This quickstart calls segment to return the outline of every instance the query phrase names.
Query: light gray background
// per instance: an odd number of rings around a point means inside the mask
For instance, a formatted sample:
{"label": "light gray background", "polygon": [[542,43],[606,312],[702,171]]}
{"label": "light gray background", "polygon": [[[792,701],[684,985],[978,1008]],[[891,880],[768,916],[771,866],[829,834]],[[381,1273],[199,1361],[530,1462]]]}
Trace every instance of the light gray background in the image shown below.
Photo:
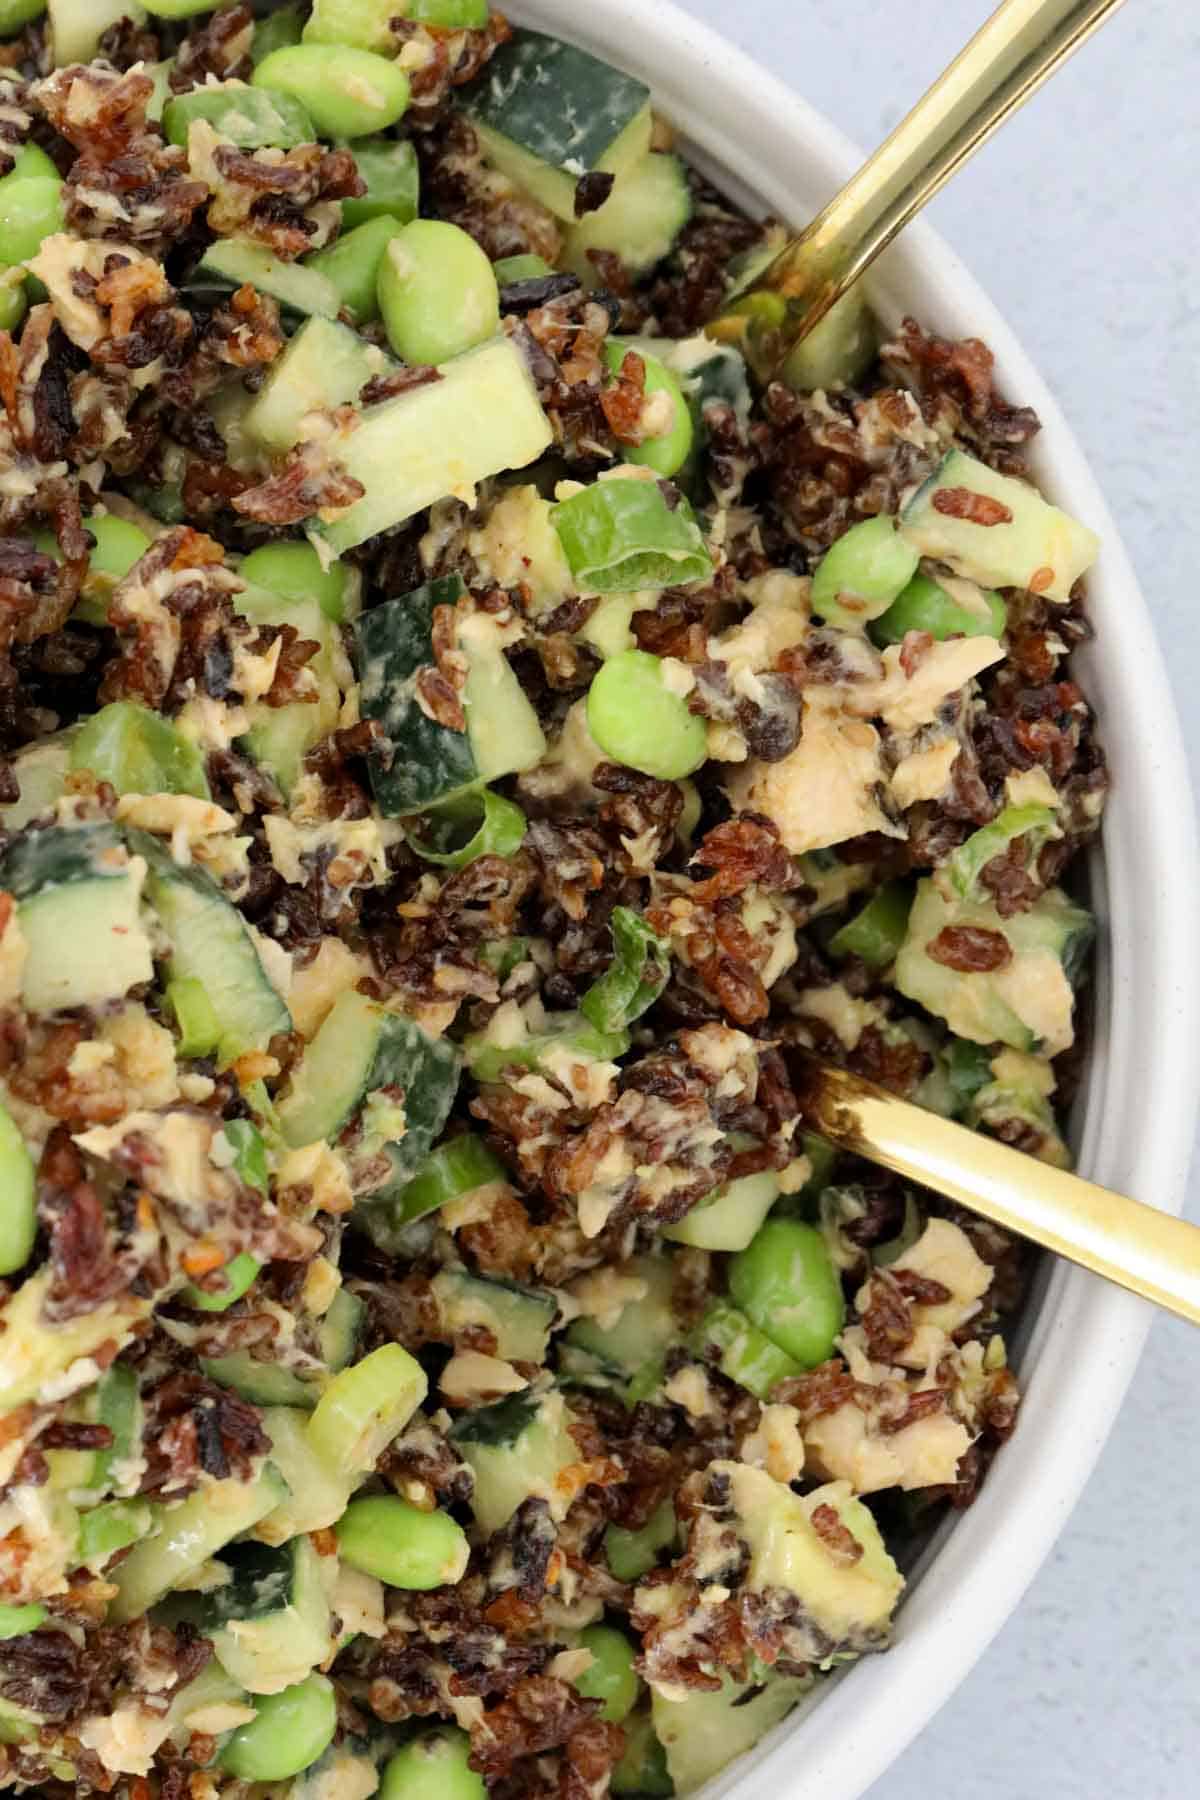
{"label": "light gray background", "polygon": [[[1200,722],[1193,703],[1200,677],[1200,105],[1200,18],[1193,0],[1133,0],[931,206],[929,215],[1001,308],[1060,400],[1105,490],[1154,611],[1200,787]],[[1177,1800],[1200,1791],[1200,1406],[1200,1342],[1185,1326],[1158,1322],[1120,1421],[1072,1522],[1020,1609],[950,1703],[869,1797],[873,1800]],[[810,99],[864,148],[874,147],[992,9],[991,0],[685,0],[684,8],[717,27]],[[1200,1218],[1200,1180],[1193,1174],[1191,1212]]]}

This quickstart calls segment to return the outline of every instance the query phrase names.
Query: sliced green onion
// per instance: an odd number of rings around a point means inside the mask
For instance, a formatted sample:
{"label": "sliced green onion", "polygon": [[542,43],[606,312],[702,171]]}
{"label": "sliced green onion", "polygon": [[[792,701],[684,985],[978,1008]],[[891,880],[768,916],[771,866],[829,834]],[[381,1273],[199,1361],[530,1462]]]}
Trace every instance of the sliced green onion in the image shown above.
{"label": "sliced green onion", "polygon": [[382,1451],[402,1430],[425,1397],[428,1384],[424,1372],[412,1356],[398,1344],[386,1344],[333,1377],[314,1410],[308,1428],[310,1443],[331,1466],[346,1473],[374,1468]]}
{"label": "sliced green onion", "polygon": [[444,1142],[433,1151],[416,1175],[403,1190],[397,1203],[396,1214],[398,1221],[408,1223],[477,1188],[506,1177],[506,1168],[483,1141],[472,1133],[463,1133]]}
{"label": "sliced green onion", "polygon": [[27,1634],[37,1629],[44,1621],[48,1615],[46,1607],[39,1603],[13,1605],[0,1603],[0,1640],[6,1640]]}
{"label": "sliced green onion", "polygon": [[711,1306],[693,1335],[696,1348],[702,1352],[712,1347],[719,1351],[718,1366],[723,1374],[761,1400],[767,1400],[779,1381],[803,1374],[803,1366],[773,1342],[739,1309],[723,1300]]}
{"label": "sliced green onion", "polygon": [[471,1549],[461,1526],[444,1511],[423,1511],[394,1496],[372,1496],[352,1501],[335,1528],[341,1561],[396,1588],[422,1592],[457,1583],[466,1571]]}
{"label": "sliced green onion", "polygon": [[642,1016],[658,998],[669,980],[670,966],[669,949],[642,917],[627,907],[615,906],[609,923],[614,947],[613,962],[582,998],[579,1009],[599,1031],[620,1032]]}
{"label": "sliced green onion", "polygon": [[654,587],[675,586],[708,579],[712,573],[711,558],[689,503],[672,488],[669,496],[658,481],[631,477],[598,481],[553,507],[551,517],[576,583],[582,592],[623,592]]}
{"label": "sliced green onion", "polygon": [[118,1465],[128,1461],[140,1452],[143,1423],[143,1411],[136,1371],[125,1364],[117,1361],[103,1374],[95,1391],[95,1408],[96,1422],[108,1427],[113,1440],[107,1448],[96,1452],[88,1485],[93,1489],[104,1489],[114,1485]]}
{"label": "sliced green onion", "polygon": [[939,1060],[942,1064],[956,1105],[956,1116],[962,1112],[982,1089],[993,1080],[991,1066],[992,1048],[954,1036],[939,1052]]}
{"label": "sliced green onion", "polygon": [[482,1034],[466,1040],[463,1046],[471,1074],[480,1083],[500,1081],[509,1067],[537,1068],[544,1057],[560,1052],[584,1062],[615,1061],[629,1050],[630,1042],[627,1032],[601,1032],[579,1014],[571,1013],[548,1019],[546,1030],[533,1034],[511,1045],[491,1042]]}
{"label": "sliced green onion", "polygon": [[1045,843],[1056,831],[1056,814],[1052,808],[1033,803],[1006,807],[987,825],[976,831],[949,857],[936,877],[939,887],[945,878],[954,894],[964,900],[974,897],[982,870],[994,858],[1004,853],[1017,838],[1028,837],[1027,863],[1032,863]]}
{"label": "sliced green onion", "polygon": [[248,1252],[240,1252],[221,1270],[224,1284],[220,1289],[209,1291],[191,1282],[181,1290],[180,1297],[188,1307],[208,1312],[223,1312],[243,1296],[254,1282],[262,1268],[262,1263]]}
{"label": "sliced green onion", "polygon": [[455,870],[462,869],[485,854],[511,858],[520,847],[527,829],[525,813],[509,800],[485,788],[478,793],[461,796],[420,816],[424,839],[411,829],[405,833],[409,847],[424,860]]}
{"label": "sliced green onion", "polygon": [[897,881],[884,884],[872,897],[865,907],[839,929],[830,940],[829,949],[836,957],[854,955],[872,969],[881,970],[891,965],[903,944],[912,903],[912,888],[906,884]]}
{"label": "sliced green onion", "polygon": [[220,1022],[202,983],[198,977],[182,977],[168,982],[166,989],[166,999],[175,1016],[180,1035],[177,1055],[186,1058],[202,1058],[214,1052],[221,1038]]}
{"label": "sliced green onion", "polygon": [[146,1535],[152,1524],[153,1516],[149,1503],[143,1501],[115,1500],[81,1513],[76,1555],[80,1564],[102,1563],[118,1551],[125,1549]]}

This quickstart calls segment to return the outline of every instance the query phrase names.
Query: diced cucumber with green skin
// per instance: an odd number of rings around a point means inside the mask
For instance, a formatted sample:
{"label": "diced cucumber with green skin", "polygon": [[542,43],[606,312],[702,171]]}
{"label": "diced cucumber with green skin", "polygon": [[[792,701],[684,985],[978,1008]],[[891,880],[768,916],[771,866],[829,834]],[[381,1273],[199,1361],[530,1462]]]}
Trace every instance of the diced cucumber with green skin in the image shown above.
{"label": "diced cucumber with green skin", "polygon": [[552,522],[581,593],[618,593],[668,585],[677,586],[709,578],[713,567],[701,530],[687,501],[676,495],[670,505],[658,482],[631,477],[596,482],[552,507]]}
{"label": "diced cucumber with green skin", "polygon": [[411,140],[380,139],[355,139],[353,149],[357,170],[367,189],[365,195],[342,201],[342,227],[348,231],[378,217],[389,217],[404,225],[417,216],[419,208],[420,181],[418,160]]}
{"label": "diced cucumber with green skin", "polygon": [[221,1027],[216,1054],[224,1068],[248,1051],[263,1048],[274,1034],[292,1029],[289,1011],[268,978],[243,918],[207,873],[195,865],[180,867],[157,841],[138,831],[130,834],[131,846],[146,858],[149,868],[145,892],[171,945],[167,966],[170,979],[197,979],[203,984]]}
{"label": "diced cucumber with green skin", "polygon": [[496,1340],[495,1354],[505,1360],[538,1363],[543,1362],[558,1305],[553,1296],[515,1284],[473,1276],[462,1270],[442,1269],[430,1282],[442,1330],[454,1336],[471,1326],[483,1326]]}
{"label": "diced cucumber with green skin", "polygon": [[287,798],[301,775],[306,754],[337,726],[342,698],[336,672],[339,650],[336,627],[316,594],[302,601],[271,591],[248,587],[234,597],[238,612],[259,624],[293,626],[301,640],[318,643],[319,649],[306,666],[318,685],[316,700],[295,701],[281,707],[270,707],[265,700],[255,700],[245,707],[251,728],[238,743],[272,777]]}
{"label": "diced cucumber with green skin", "polygon": [[724,1301],[716,1301],[692,1334],[692,1343],[698,1353],[706,1356],[714,1347],[718,1352],[717,1364],[722,1374],[765,1402],[779,1381],[804,1373],[803,1365],[774,1343],[738,1308]]}
{"label": "diced cucumber with green skin", "polygon": [[271,1694],[301,1680],[330,1653],[332,1623],[329,1600],[318,1553],[306,1533],[279,1547],[250,1542],[233,1545],[221,1560],[231,1571],[232,1579],[214,1590],[207,1600],[214,1653],[226,1672],[251,1694]]}
{"label": "diced cucumber with green skin", "polygon": [[287,93],[249,86],[240,82],[229,82],[199,87],[170,99],[164,107],[162,121],[167,142],[186,148],[190,126],[194,120],[206,120],[223,137],[245,151],[274,146],[284,150],[316,142],[318,134],[303,103]]}
{"label": "diced cucumber with green skin", "polygon": [[414,679],[420,669],[434,665],[433,622],[437,606],[454,606],[466,590],[457,574],[431,583],[367,612],[358,625],[362,715],[382,724],[389,750],[371,759],[371,777],[376,800],[385,816],[406,816],[504,775],[533,767],[545,752],[545,739],[534,712],[497,641],[486,630],[473,631],[473,617],[460,632],[458,645],[467,659],[467,683],[461,696],[468,729],[458,732],[427,717],[418,702]]}
{"label": "diced cucumber with green skin", "polygon": [[483,1141],[471,1133],[462,1133],[445,1141],[433,1151],[398,1198],[396,1205],[396,1217],[408,1224],[451,1201],[484,1186],[507,1178],[506,1168]]}
{"label": "diced cucumber with green skin", "polygon": [[301,41],[305,11],[297,4],[277,8],[255,22],[250,51],[251,61],[255,67],[275,50]]}
{"label": "diced cucumber with green skin", "polygon": [[0,808],[0,821],[7,832],[14,833],[35,819],[54,812],[69,773],[72,731],[65,731],[40,740],[24,749],[13,759],[13,772],[18,781],[19,797],[15,802]]}
{"label": "diced cucumber with green skin", "polygon": [[849,290],[790,354],[783,368],[781,379],[795,389],[805,392],[854,385],[875,360],[879,344],[879,326],[858,284]]}
{"label": "diced cucumber with green skin", "polygon": [[322,1380],[306,1380],[285,1364],[255,1360],[247,1350],[237,1350],[217,1358],[201,1359],[201,1367],[208,1378],[257,1405],[311,1409],[316,1405],[324,1384]]}
{"label": "diced cucumber with green skin", "polygon": [[569,228],[561,261],[592,289],[605,286],[603,264],[593,260],[593,251],[617,253],[625,269],[634,276],[643,276],[669,255],[678,236],[691,215],[692,203],[685,165],[673,154],[654,152],[619,177],[607,201]]}
{"label": "diced cucumber with green skin", "polygon": [[13,896],[28,950],[21,983],[22,1005],[33,1014],[83,1006],[97,1006],[122,997],[132,987],[153,979],[151,944],[139,916],[145,872],[118,832],[108,825],[79,828],[54,828],[17,838],[0,860],[0,888]]}
{"label": "diced cucumber with green skin", "polygon": [[[947,1023],[957,1036],[981,1044],[1001,1042],[1016,1050],[1031,1051],[1044,1044],[1052,1055],[1069,1044],[1072,1037],[1071,985],[1078,975],[1094,934],[1092,916],[1058,889],[1047,890],[1031,908],[1004,919],[990,903],[947,900],[932,878],[918,883],[906,940],[895,963],[896,989]],[[947,926],[968,926],[996,933],[1006,940],[1013,955],[1005,965],[989,972],[967,972],[949,968],[928,954],[928,947]]]}
{"label": "diced cucumber with green skin", "polygon": [[440,366],[440,378],[362,411],[328,440],[328,455],[367,490],[362,498],[334,517],[313,519],[309,525],[339,553],[405,521],[440,498],[470,491],[480,482],[505,470],[525,468],[551,446],[554,432],[541,407],[528,369],[516,346],[503,335]]}
{"label": "diced cucumber with green skin", "polygon": [[673,1501],[669,1498],[661,1502],[645,1525],[637,1529],[630,1529],[611,1524],[606,1529],[604,1536],[605,1553],[610,1571],[618,1581],[635,1582],[660,1562],[660,1552],[672,1549],[677,1541],[678,1525]]}
{"label": "diced cucumber with green skin", "polygon": [[0,1275],[12,1275],[25,1266],[33,1250],[37,1227],[35,1205],[35,1174],[33,1162],[20,1129],[5,1108],[0,1106],[0,1250]]}
{"label": "diced cucumber with green skin", "polygon": [[534,1494],[549,1501],[552,1518],[562,1520],[573,1496],[557,1483],[561,1471],[580,1461],[580,1449],[569,1429],[573,1417],[560,1392],[553,1390],[539,1395],[527,1390],[492,1405],[467,1412],[456,1421],[449,1435],[460,1456],[472,1469],[475,1480],[470,1504],[479,1530],[486,1537],[505,1526],[524,1500]]}
{"label": "diced cucumber with green skin", "polygon": [[354,1361],[365,1323],[365,1305],[357,1296],[343,1287],[339,1287],[318,1328],[318,1343],[322,1359],[332,1373],[337,1373]]}
{"label": "diced cucumber with green skin", "polygon": [[312,412],[355,401],[369,380],[395,366],[385,352],[333,318],[313,317],[300,327],[273,366],[245,418],[245,429],[268,449],[281,452],[289,449],[300,439],[302,420]]}
{"label": "diced cucumber with green skin", "polygon": [[650,1712],[638,1711],[621,1724],[625,1739],[625,1748],[610,1777],[610,1790],[616,1796],[638,1795],[653,1800],[672,1795],[676,1790],[667,1768],[665,1752],[655,1733]]}
{"label": "diced cucumber with green skin", "polygon": [[938,642],[956,635],[1003,637],[1007,622],[1007,608],[1001,596],[994,591],[969,584],[979,599],[979,611],[967,606],[931,577],[918,573],[884,614],[870,623],[869,634],[876,643],[884,645],[902,642],[909,631],[926,631]]}
{"label": "diced cucumber with green skin", "polygon": [[172,1589],[178,1586],[235,1537],[247,1532],[287,1496],[286,1483],[268,1464],[252,1482],[229,1479],[210,1482],[179,1503],[153,1503],[154,1534],[140,1542],[111,1575],[118,1591],[110,1606],[109,1621],[123,1624],[140,1616]]}
{"label": "diced cucumber with green skin", "polygon": [[232,1704],[243,1704],[246,1698],[244,1690],[228,1676],[215,1659],[210,1657],[198,1675],[173,1694],[166,1716],[170,1722],[170,1740],[179,1748],[186,1748],[194,1733],[194,1727],[188,1722],[196,1715],[202,1715],[211,1707]]}
{"label": "diced cucumber with green skin", "polygon": [[685,1699],[669,1698],[659,1689],[651,1689],[651,1714],[655,1736],[663,1746],[668,1775],[680,1800],[702,1787],[737,1757],[750,1750],[790,1712],[812,1685],[812,1677],[788,1678],[769,1673],[765,1681],[741,1684],[724,1675],[720,1691],[690,1690]]}
{"label": "diced cucumber with green skin", "polygon": [[936,877],[939,886],[958,899],[989,899],[980,882],[981,872],[994,858],[1008,853],[1018,839],[1026,839],[1024,863],[1026,867],[1032,866],[1045,843],[1058,832],[1055,809],[1036,803],[1005,806],[994,819],[975,832],[946,859]]}
{"label": "diced cucumber with green skin", "polygon": [[575,219],[575,194],[580,177],[595,169],[620,176],[644,158],[650,146],[652,126],[649,89],[576,46],[531,30],[522,30],[496,52],[479,83],[468,90],[464,107],[479,136],[486,159],[568,224]]}
{"label": "diced cucumber with green skin", "polygon": [[[1094,562],[1101,546],[1095,533],[1052,505],[1025,481],[1000,474],[959,450],[951,450],[901,514],[901,531],[921,554],[949,564],[950,568],[987,588],[1030,588],[1054,601],[1067,601],[1072,587]],[[981,496],[998,504],[997,522],[986,524],[960,516],[959,494]]]}
{"label": "diced cucumber with green skin", "polygon": [[596,1317],[575,1319],[567,1331],[567,1342],[598,1357],[606,1365],[619,1368],[631,1377],[647,1366],[660,1364],[665,1352],[680,1340],[680,1325],[673,1308],[674,1268],[672,1258],[642,1255],[621,1266],[620,1273],[642,1282],[646,1291],[641,1297],[627,1301],[615,1323],[602,1325]]}
{"label": "diced cucumber with green skin", "polygon": [[1071,1168],[1073,1158],[1061,1135],[1049,1095],[1053,1091],[1054,1077],[1045,1059],[1007,1052],[994,1059],[988,1073],[992,1077],[973,1094],[964,1112],[964,1122],[973,1129],[984,1129],[996,1134],[1016,1122],[1027,1129],[1022,1148],[1055,1167]]}
{"label": "diced cucumber with green skin", "polygon": [[75,63],[89,63],[97,53],[102,36],[112,26],[127,18],[139,25],[145,18],[145,9],[134,0],[48,0],[48,43],[53,67],[60,68]]}
{"label": "diced cucumber with green skin", "polygon": [[911,885],[894,880],[881,886],[864,907],[842,926],[830,939],[829,950],[836,957],[855,956],[873,970],[884,970],[894,961],[904,941],[913,895]]}
{"label": "diced cucumber with green skin", "polygon": [[68,762],[72,770],[90,769],[98,779],[109,783],[120,794],[187,794],[208,800],[210,793],[200,750],[165,718],[140,703],[117,700],[84,721],[72,737]]}
{"label": "diced cucumber with green skin", "polygon": [[765,1170],[732,1180],[703,1200],[678,1222],[664,1229],[662,1235],[670,1240],[705,1250],[735,1252],[747,1247],[779,1196],[780,1186],[777,1171]]}
{"label": "diced cucumber with green skin", "polygon": [[356,325],[366,324],[380,315],[377,284],[388,244],[403,227],[397,219],[387,216],[369,220],[343,233],[335,242],[307,259],[305,266],[315,270],[330,280],[338,292],[342,306]]}
{"label": "diced cucumber with green skin", "polygon": [[318,271],[299,263],[281,261],[262,246],[247,239],[229,238],[219,239],[207,249],[185,287],[188,292],[198,297],[208,294],[225,295],[247,283],[275,299],[286,313],[336,319],[342,302],[334,284]]}
{"label": "diced cucumber with green skin", "polygon": [[578,1013],[548,1016],[545,1029],[508,1045],[490,1040],[485,1032],[464,1039],[463,1048],[471,1075],[480,1083],[500,1082],[509,1068],[537,1069],[543,1061],[564,1053],[583,1061],[615,1061],[629,1049],[630,1040],[627,1032],[612,1033],[599,1031]]}
{"label": "diced cucumber with green skin", "polygon": [[342,993],[293,1072],[290,1090],[277,1107],[284,1139],[293,1146],[334,1139],[379,1089],[402,1087],[405,1124],[403,1139],[386,1144],[397,1182],[404,1185],[426,1157],[444,1125],[456,1093],[461,1065],[460,1051],[448,1041],[430,1038],[413,1020],[390,1011],[354,990]]}

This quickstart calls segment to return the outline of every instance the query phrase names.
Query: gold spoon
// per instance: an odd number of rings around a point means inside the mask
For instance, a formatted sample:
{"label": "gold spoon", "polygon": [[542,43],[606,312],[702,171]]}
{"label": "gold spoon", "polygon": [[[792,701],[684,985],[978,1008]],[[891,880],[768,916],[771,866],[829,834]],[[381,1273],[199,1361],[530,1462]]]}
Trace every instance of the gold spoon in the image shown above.
{"label": "gold spoon", "polygon": [[1037,1243],[1185,1319],[1200,1325],[1200,1227],[1056,1168],[898,1098],[862,1078],[827,1064],[804,1050],[789,1050],[788,1057],[806,1124],[824,1138],[954,1200],[1004,1228]]}
{"label": "gold spoon", "polygon": [[738,343],[758,376],[764,381],[781,373],[788,356],[898,233],[968,159],[1121,4],[1123,0],[1006,0],[880,147],[804,231],[792,239],[767,269],[709,329],[711,335]]}

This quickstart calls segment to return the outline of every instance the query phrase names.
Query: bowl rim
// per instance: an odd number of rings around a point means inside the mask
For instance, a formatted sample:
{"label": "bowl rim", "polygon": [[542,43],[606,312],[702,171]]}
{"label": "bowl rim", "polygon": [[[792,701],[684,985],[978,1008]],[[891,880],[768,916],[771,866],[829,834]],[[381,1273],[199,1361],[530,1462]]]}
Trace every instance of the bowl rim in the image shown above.
{"label": "bowl rim", "polygon": [[[1055,499],[1097,529],[1104,548],[1089,581],[1089,608],[1098,636],[1075,654],[1075,666],[1097,701],[1101,733],[1116,778],[1091,876],[1101,940],[1088,1075],[1071,1123],[1083,1172],[1175,1214],[1182,1210],[1200,1100],[1200,958],[1190,910],[1200,876],[1194,802],[1178,719],[1146,602],[1098,485],[1050,390],[995,307],[955,254],[924,221],[915,222],[881,260],[871,279],[872,297],[888,321],[919,307],[921,322],[949,335],[980,335],[993,351],[1000,387],[1042,417],[1033,468]],[[823,1800],[856,1800],[889,1767],[958,1685],[1012,1612],[1067,1521],[1109,1435],[1154,1316],[1147,1305],[1062,1263],[1054,1265],[1032,1305],[1020,1359],[1024,1396],[1018,1432],[993,1467],[976,1503],[936,1540],[905,1603],[893,1648],[824,1684],[819,1704],[804,1704],[755,1749],[703,1789],[703,1799],[776,1800],[780,1793]],[[592,0],[578,11],[565,0],[515,0],[516,20],[567,37],[647,81],[696,162],[736,197],[780,214],[810,216],[863,159],[850,141],[786,83],[670,0]],[[1147,884],[1143,870],[1170,870],[1170,878]]]}

